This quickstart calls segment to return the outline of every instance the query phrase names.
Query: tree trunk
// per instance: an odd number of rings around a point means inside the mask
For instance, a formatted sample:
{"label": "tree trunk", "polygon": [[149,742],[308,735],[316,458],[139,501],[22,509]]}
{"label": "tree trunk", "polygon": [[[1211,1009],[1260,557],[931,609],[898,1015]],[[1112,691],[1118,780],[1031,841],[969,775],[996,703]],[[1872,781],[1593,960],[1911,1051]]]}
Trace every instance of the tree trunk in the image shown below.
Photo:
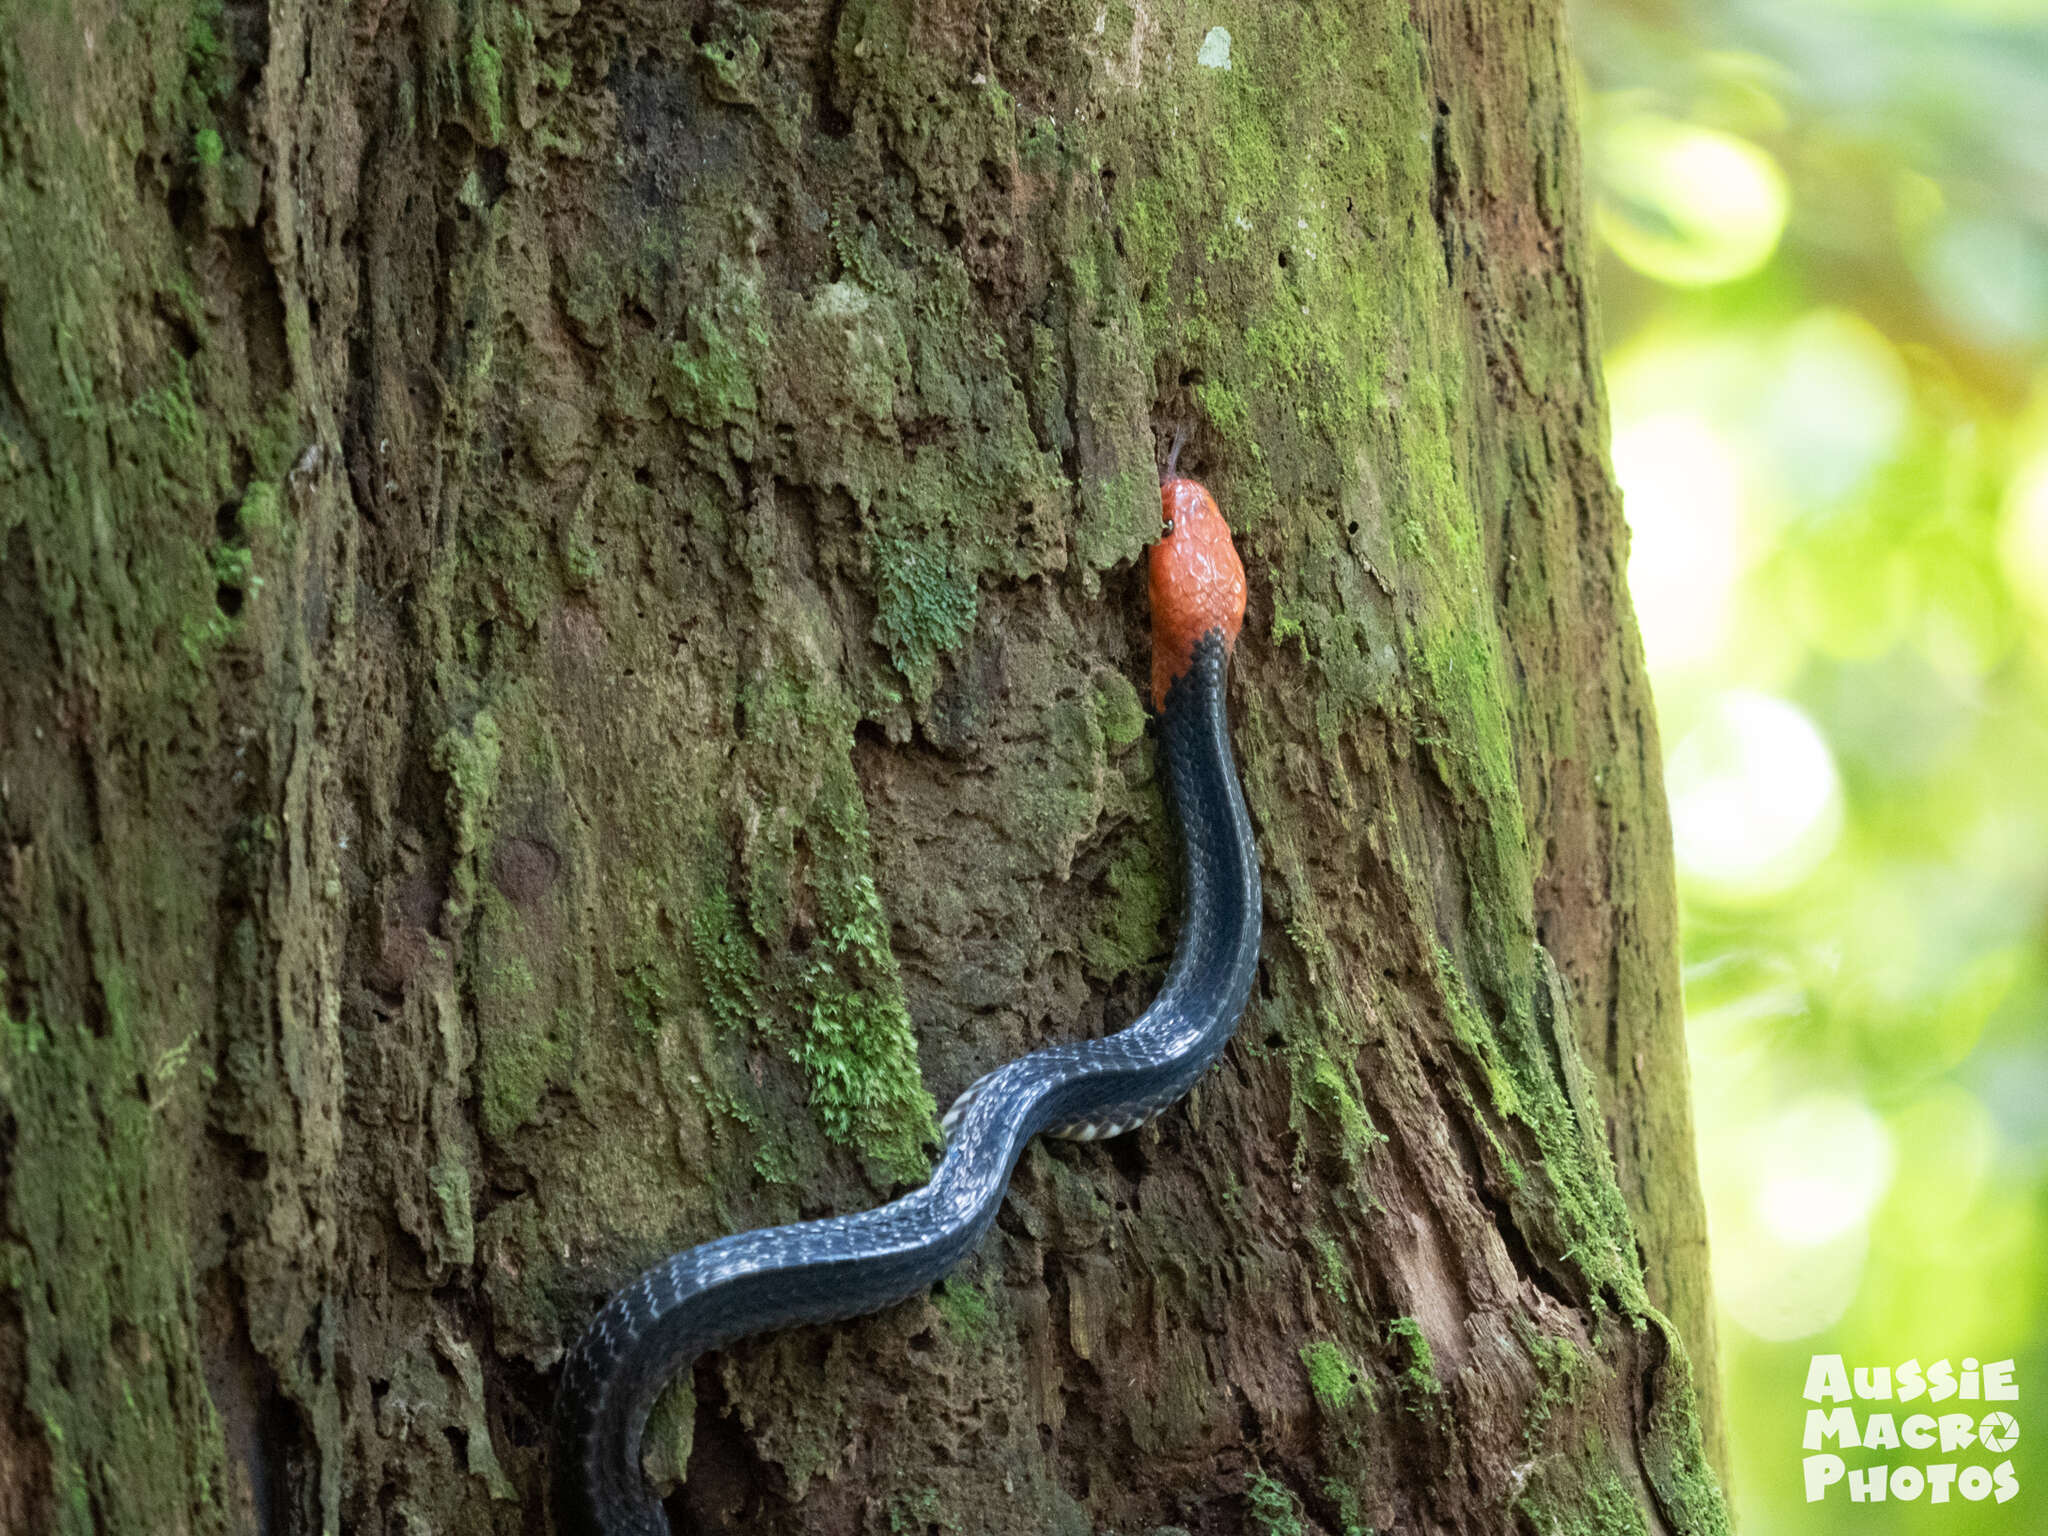
{"label": "tree trunk", "polygon": [[1143,1006],[1172,942],[1179,873],[1140,701],[1160,446],[1175,434],[1237,528],[1252,590],[1231,705],[1268,891],[1262,980],[1237,1042],[1185,1106],[1121,1141],[1034,1147],[984,1247],[936,1291],[866,1321],[757,1340],[705,1360],[657,1412],[656,1470],[686,1466],[679,1530],[881,1532],[1719,1532],[1709,1314],[1676,979],[1674,897],[1654,720],[1623,581],[1559,6],[1461,0],[1295,7],[815,0],[786,4],[13,0],[0,42],[0,1529],[59,1533],[540,1531],[553,1369],[607,1291],[665,1252],[739,1228],[871,1206],[924,1177],[934,1103],[1026,1048],[1110,1029]]}

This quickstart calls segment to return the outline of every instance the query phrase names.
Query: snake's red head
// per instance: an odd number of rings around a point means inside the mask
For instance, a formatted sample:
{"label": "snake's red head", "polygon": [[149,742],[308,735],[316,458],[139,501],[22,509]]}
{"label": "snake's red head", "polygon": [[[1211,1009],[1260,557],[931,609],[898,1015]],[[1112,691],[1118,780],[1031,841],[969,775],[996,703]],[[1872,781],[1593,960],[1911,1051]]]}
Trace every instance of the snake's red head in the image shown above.
{"label": "snake's red head", "polygon": [[1163,708],[1169,687],[1192,665],[1196,645],[1210,630],[1222,630],[1226,651],[1233,646],[1242,625],[1246,602],[1245,574],[1227,525],[1210,493],[1195,480],[1174,476],[1161,485],[1164,535],[1150,547],[1149,586],[1153,625],[1153,696],[1155,708]]}

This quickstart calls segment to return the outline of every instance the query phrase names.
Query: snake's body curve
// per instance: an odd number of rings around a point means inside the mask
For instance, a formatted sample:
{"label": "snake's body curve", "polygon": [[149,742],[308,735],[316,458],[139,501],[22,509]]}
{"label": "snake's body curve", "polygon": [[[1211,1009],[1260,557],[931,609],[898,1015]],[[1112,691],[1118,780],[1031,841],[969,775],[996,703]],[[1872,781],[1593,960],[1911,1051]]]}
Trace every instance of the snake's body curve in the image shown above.
{"label": "snake's body curve", "polygon": [[862,1213],[735,1234],[675,1254],[614,1295],[584,1333],[565,1365],[558,1392],[553,1450],[555,1519],[562,1536],[667,1536],[665,1517],[639,1466],[644,1425],[660,1389],[700,1354],[747,1335],[867,1314],[914,1294],[943,1276],[980,1242],[1002,1202],[1015,1162],[1035,1134],[1105,1137],[1140,1125],[1183,1097],[1235,1032],[1254,980],[1260,936],[1260,883],[1252,830],[1231,752],[1225,712],[1226,663],[1243,614],[1244,578],[1226,526],[1208,493],[1191,480],[1169,479],[1161,492],[1167,532],[1151,552],[1155,703],[1161,714],[1161,747],[1186,859],[1184,912],[1176,949],[1161,991],[1140,1019],[1108,1038],[1049,1046],[999,1067],[967,1089],[946,1116],[948,1146],[929,1184],[887,1205]]}

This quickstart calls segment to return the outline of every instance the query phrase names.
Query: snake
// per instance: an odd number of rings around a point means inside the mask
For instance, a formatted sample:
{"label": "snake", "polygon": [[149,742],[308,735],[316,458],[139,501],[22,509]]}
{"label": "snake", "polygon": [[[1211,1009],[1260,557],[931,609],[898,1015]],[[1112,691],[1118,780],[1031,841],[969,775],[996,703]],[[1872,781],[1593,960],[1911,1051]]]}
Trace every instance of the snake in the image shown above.
{"label": "snake", "polygon": [[1245,577],[1229,528],[1209,490],[1169,466],[1161,487],[1161,533],[1147,552],[1153,650],[1151,680],[1163,761],[1184,855],[1183,908],[1173,956],[1155,999],[1134,1022],[1105,1037],[1042,1047],[986,1073],[961,1093],[941,1122],[945,1148],[927,1184],[873,1210],[731,1234],[675,1253],[612,1295],[568,1353],[557,1390],[551,1452],[554,1515],[560,1536],[667,1536],[663,1508],[640,1466],[644,1428],[659,1391],[699,1356],[753,1334],[867,1315],[910,1297],[942,1278],[980,1243],[1004,1199],[1015,1164],[1034,1135],[1095,1139],[1132,1131],[1186,1096],[1233,1036],[1255,981],[1261,933],[1261,885],[1252,826],[1231,749],[1226,712],[1227,667],[1245,612]]}

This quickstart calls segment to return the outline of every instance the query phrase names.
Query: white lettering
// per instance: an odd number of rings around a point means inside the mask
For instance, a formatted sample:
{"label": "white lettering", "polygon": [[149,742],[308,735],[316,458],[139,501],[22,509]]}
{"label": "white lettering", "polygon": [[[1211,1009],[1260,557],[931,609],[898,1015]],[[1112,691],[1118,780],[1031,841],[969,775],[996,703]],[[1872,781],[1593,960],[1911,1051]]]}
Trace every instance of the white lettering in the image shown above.
{"label": "white lettering", "polygon": [[1846,1401],[1851,1395],[1843,1356],[1836,1354],[1811,1357],[1804,1395],[1807,1400],[1817,1402],[1824,1400],[1838,1402]]}
{"label": "white lettering", "polygon": [[1845,1405],[1826,1412],[1819,1408],[1812,1408],[1807,1411],[1803,1443],[1803,1448],[1810,1451],[1822,1450],[1825,1440],[1836,1439],[1842,1448],[1856,1448],[1859,1444],[1856,1415],[1853,1408]]}
{"label": "white lettering", "polygon": [[1816,1502],[1822,1499],[1828,1486],[1841,1480],[1847,1465],[1840,1456],[1831,1453],[1804,1458],[1803,1471],[1807,1502]]}
{"label": "white lettering", "polygon": [[1951,1460],[1851,1468],[1838,1450],[1937,1450],[1951,1458],[1975,1445],[1992,1454],[2009,1452],[2020,1440],[2020,1425],[2014,1411],[1894,1413],[1886,1410],[1860,1415],[1856,1404],[1875,1400],[1909,1403],[1925,1395],[1929,1403],[1989,1401],[2011,1403],[2019,1398],[2014,1359],[1987,1360],[1963,1356],[1959,1370],[1947,1356],[1923,1364],[1917,1357],[1890,1365],[1849,1365],[1842,1354],[1811,1354],[1802,1395],[1809,1403],[1841,1405],[1809,1408],[1804,1416],[1802,1478],[1807,1503],[1823,1502],[1829,1489],[1846,1481],[1851,1503],[1916,1502],[1925,1495],[1931,1504],[1947,1505],[1956,1499],[2004,1504],[2019,1494],[2020,1480],[2011,1459],[1990,1467]]}

